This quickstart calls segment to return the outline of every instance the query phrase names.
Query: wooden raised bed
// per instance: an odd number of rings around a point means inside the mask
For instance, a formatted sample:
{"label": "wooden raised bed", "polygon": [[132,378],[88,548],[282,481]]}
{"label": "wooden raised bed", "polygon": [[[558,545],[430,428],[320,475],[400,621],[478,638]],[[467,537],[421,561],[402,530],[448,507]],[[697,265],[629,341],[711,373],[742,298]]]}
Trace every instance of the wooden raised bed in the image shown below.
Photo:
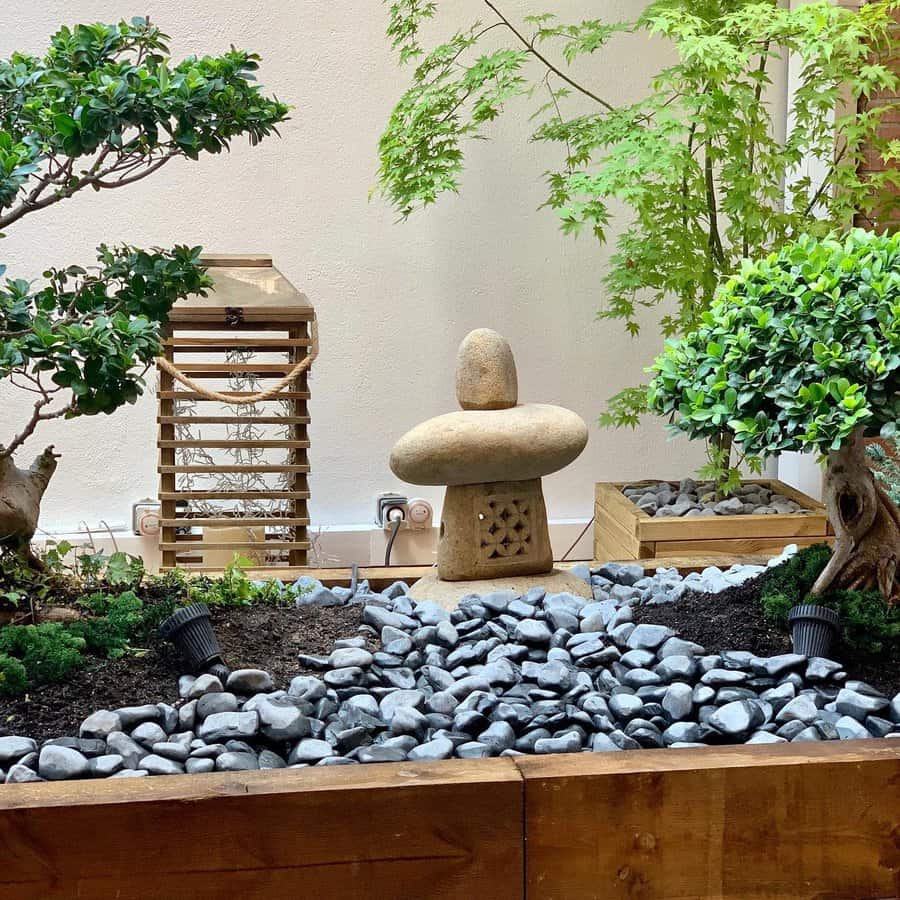
{"label": "wooden raised bed", "polygon": [[645,900],[883,898],[900,896],[900,742],[889,739],[835,743],[651,751],[370,766],[0,786],[0,895],[4,900],[117,898],[121,900],[219,900],[223,897],[428,900],[432,898],[562,900],[621,897]]}
{"label": "wooden raised bed", "polygon": [[777,554],[790,542],[801,546],[832,541],[834,533],[827,519],[825,508],[821,503],[780,481],[772,479],[747,480],[746,484],[763,484],[793,500],[811,512],[785,514],[655,518],[642,511],[621,492],[626,485],[655,484],[659,481],[616,483],[597,483],[595,497],[594,556],[596,560],[614,560],[723,555],[738,557],[749,554]]}

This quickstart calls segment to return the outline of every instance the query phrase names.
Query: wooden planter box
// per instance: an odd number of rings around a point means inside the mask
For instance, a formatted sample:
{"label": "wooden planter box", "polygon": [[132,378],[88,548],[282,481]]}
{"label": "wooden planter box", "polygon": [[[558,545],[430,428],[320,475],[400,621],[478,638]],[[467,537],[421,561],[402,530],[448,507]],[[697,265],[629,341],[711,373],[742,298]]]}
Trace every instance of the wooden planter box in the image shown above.
{"label": "wooden planter box", "polygon": [[883,898],[900,896],[900,741],[888,739],[834,743],[629,752],[386,765],[2,786],[0,792],[0,895],[5,900],[220,900],[225,897],[273,900],[284,898],[431,900],[437,898],[528,900],[753,898]]}
{"label": "wooden planter box", "polygon": [[[754,553],[777,554],[786,544],[795,543],[801,546],[833,541],[834,532],[827,520],[825,508],[821,503],[778,480],[746,479],[747,484],[763,484],[793,500],[812,512],[791,514],[655,518],[642,511],[621,492],[624,487],[645,482],[597,483],[595,497],[594,559],[598,561],[720,555],[735,557]],[[659,480],[645,483],[655,485]]]}

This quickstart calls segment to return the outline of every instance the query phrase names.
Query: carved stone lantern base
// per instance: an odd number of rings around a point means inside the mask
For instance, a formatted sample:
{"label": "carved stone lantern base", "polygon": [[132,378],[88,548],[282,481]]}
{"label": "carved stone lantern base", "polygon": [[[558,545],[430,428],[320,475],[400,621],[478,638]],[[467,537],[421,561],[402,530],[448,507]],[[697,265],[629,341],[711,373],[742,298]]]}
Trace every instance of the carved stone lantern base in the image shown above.
{"label": "carved stone lantern base", "polygon": [[442,580],[455,581],[547,573],[553,566],[545,506],[540,477],[531,480],[448,486],[445,494],[438,550],[438,574]]}

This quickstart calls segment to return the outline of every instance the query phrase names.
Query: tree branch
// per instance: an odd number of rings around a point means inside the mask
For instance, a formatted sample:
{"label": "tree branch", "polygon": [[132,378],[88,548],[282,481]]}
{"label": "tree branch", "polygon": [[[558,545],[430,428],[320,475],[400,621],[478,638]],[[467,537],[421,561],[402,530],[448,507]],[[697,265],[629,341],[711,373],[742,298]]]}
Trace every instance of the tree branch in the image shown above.
{"label": "tree branch", "polygon": [[16,450],[32,435],[40,422],[50,420],[61,417],[74,408],[75,402],[74,398],[66,405],[56,410],[45,413],[41,411],[52,402],[52,398],[46,394],[43,398],[35,402],[31,418],[21,433],[15,436],[8,446],[0,447],[0,458],[11,457]]}
{"label": "tree branch", "polygon": [[491,0],[483,0],[486,4],[498,17],[507,28],[513,33],[526,49],[555,74],[572,87],[584,95],[590,98],[605,108],[608,112],[615,112],[615,107],[569,77],[541,53],[536,48],[533,41],[529,41],[504,15]]}

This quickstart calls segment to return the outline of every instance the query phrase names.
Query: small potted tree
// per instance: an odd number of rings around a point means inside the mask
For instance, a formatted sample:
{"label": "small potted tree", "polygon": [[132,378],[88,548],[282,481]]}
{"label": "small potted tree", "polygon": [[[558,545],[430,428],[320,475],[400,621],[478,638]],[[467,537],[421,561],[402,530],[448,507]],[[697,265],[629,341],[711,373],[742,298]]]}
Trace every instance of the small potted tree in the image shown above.
{"label": "small potted tree", "polygon": [[756,459],[789,450],[818,452],[825,466],[824,492],[827,514],[836,535],[832,557],[813,587],[814,596],[832,589],[878,589],[889,603],[897,602],[900,553],[900,514],[867,464],[864,436],[896,434],[900,407],[900,234],[882,235],[856,229],[843,239],[817,239],[806,235],[764,259],[743,262],[740,272],[725,283],[698,327],[680,339],[671,341],[652,367],[653,377],[647,396],[651,408],[670,418],[672,430],[700,439],[725,426],[742,452]]}
{"label": "small potted tree", "polygon": [[[54,35],[45,57],[17,54],[0,64],[0,234],[24,217],[87,190],[98,191],[126,186],[152,174],[177,158],[196,160],[201,154],[225,151],[234,137],[246,134],[255,145],[287,117],[288,106],[266,97],[252,79],[259,57],[233,48],[220,57],[190,57],[176,64],[167,58],[166,35],[144,18],[125,23],[66,26]],[[49,269],[41,286],[10,278],[0,289],[0,377],[35,396],[32,412],[19,431],[0,446],[0,549],[20,553],[31,566],[41,565],[30,549],[43,495],[57,466],[57,454],[48,446],[27,470],[15,465],[14,455],[44,421],[110,412],[137,399],[144,386],[142,374],[160,351],[160,329],[175,301],[212,285],[199,261],[199,247],[147,252],[128,247],[104,248],[99,249],[99,265],[90,270],[77,266]]]}

